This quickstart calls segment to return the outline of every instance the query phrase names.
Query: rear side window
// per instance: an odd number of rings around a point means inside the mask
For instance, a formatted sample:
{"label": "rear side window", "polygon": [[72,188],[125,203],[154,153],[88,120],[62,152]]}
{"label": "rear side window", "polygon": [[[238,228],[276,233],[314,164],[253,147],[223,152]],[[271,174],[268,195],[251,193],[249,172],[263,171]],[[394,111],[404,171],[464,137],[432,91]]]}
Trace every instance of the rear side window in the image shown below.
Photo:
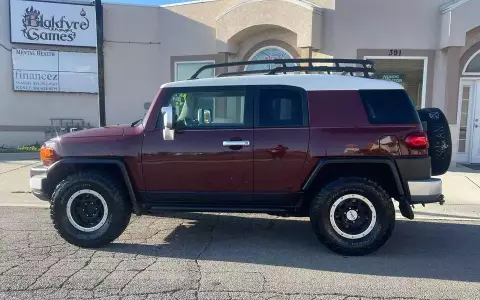
{"label": "rear side window", "polygon": [[256,127],[293,127],[306,126],[308,122],[307,119],[306,108],[306,104],[300,90],[298,89],[283,87],[285,88],[258,88],[256,103],[257,104],[256,115]]}
{"label": "rear side window", "polygon": [[402,90],[360,90],[359,92],[368,117],[371,124],[416,124],[420,123],[418,115],[413,104],[406,91]]}

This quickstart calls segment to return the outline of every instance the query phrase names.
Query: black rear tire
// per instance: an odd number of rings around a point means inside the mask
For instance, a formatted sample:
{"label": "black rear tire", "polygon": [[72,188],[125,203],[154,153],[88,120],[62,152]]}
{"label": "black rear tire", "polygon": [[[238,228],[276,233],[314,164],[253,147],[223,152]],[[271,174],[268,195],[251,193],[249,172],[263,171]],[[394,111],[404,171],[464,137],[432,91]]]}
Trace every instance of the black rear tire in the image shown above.
{"label": "black rear tire", "polygon": [[[106,245],[120,236],[127,226],[130,220],[132,208],[131,204],[125,196],[126,194],[122,185],[117,182],[106,174],[94,171],[89,171],[70,175],[57,186],[52,196],[51,207],[51,218],[55,228],[60,235],[68,242],[77,246],[87,248],[96,248]],[[87,214],[80,212],[83,204],[86,208],[89,204],[93,205],[88,207],[92,213],[87,218]],[[97,207],[102,213],[93,214],[98,211]],[[91,220],[93,223],[86,223]]]}
{"label": "black rear tire", "polygon": [[[310,206],[310,218],[313,229],[319,240],[334,252],[344,255],[358,256],[371,253],[379,249],[389,238],[394,228],[395,220],[395,210],[391,199],[385,191],[379,185],[372,181],[364,178],[350,177],[337,180],[326,185],[314,199],[312,199]],[[353,199],[368,199],[363,205],[371,210],[369,215],[367,209],[360,209],[365,213],[357,213],[350,211],[352,208],[347,207],[348,213],[341,212],[337,216],[338,210],[341,208],[342,202],[336,206],[344,198],[349,199],[350,196]],[[354,234],[348,231],[355,229],[351,222],[358,221],[357,227],[362,222],[363,226],[370,225],[364,230]],[[358,218],[353,221],[346,219],[349,213],[355,213]],[[342,224],[347,225],[342,230]],[[344,213],[345,219],[341,219]],[[360,200],[357,202],[362,202],[365,200]],[[372,205],[375,210],[371,209]]]}
{"label": "black rear tire", "polygon": [[450,130],[448,121],[442,111],[437,108],[427,108],[418,110],[418,114],[422,122],[427,122],[427,134],[429,142],[429,155],[431,158],[432,175],[436,176],[445,174],[447,172],[451,162],[452,154],[452,143]]}

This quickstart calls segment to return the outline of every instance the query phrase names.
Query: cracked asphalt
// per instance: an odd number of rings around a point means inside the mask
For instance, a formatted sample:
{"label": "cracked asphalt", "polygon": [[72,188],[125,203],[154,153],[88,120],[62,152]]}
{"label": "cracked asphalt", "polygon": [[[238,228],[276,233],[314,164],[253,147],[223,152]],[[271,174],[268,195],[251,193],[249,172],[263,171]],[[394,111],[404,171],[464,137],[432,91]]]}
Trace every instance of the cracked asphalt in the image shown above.
{"label": "cracked asphalt", "polygon": [[48,208],[0,207],[0,299],[267,299],[320,299],[324,300],[415,299],[480,299],[480,221],[414,221],[398,220],[392,237],[380,251],[366,257],[344,257],[330,252],[320,244],[312,232],[308,219],[281,218],[262,215],[179,213],[134,217],[124,234],[109,246],[98,249],[83,249],[70,245],[60,238],[51,224]]}

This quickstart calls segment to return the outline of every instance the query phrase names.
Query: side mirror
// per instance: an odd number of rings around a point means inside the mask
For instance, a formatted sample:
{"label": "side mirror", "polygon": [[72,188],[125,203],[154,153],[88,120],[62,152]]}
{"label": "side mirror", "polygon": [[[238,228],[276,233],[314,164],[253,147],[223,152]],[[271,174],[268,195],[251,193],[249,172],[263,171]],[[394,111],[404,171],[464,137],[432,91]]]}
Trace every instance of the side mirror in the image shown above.
{"label": "side mirror", "polygon": [[208,124],[212,122],[211,117],[211,110],[209,109],[205,109],[203,112],[203,119],[204,123]]}
{"label": "side mirror", "polygon": [[172,107],[162,107],[161,112],[162,112],[164,128],[163,131],[163,139],[166,140],[174,140],[174,134],[175,132],[173,126],[174,128],[174,121],[175,109]]}
{"label": "side mirror", "polygon": [[211,123],[211,110],[209,109],[198,109],[197,114],[197,120],[198,120],[200,124],[207,124]]}

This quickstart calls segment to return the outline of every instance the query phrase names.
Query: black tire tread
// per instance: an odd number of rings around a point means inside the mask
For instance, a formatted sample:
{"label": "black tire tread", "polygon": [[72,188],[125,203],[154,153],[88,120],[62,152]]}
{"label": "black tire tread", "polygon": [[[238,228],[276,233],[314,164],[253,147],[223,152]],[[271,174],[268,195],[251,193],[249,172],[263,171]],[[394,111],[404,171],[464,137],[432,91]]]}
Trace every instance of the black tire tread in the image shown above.
{"label": "black tire tread", "polygon": [[[108,175],[99,171],[85,171],[72,174],[61,181],[54,190],[50,203],[50,216],[55,229],[61,237],[70,243],[85,248],[96,248],[101,247],[111,242],[120,236],[129,224],[131,216],[131,203],[125,198],[123,188]],[[108,235],[104,235],[100,238],[93,240],[86,240],[74,239],[63,230],[55,215],[55,207],[57,198],[61,195],[63,191],[73,184],[80,181],[85,181],[85,180],[94,182],[104,186],[104,188],[109,190],[114,198],[121,199],[125,206],[126,213],[123,215],[122,222],[115,225]]]}
{"label": "black tire tread", "polygon": [[[329,183],[321,189],[319,193],[312,199],[310,207],[310,218],[314,232],[320,241],[325,244],[328,248],[337,253],[344,255],[359,256],[371,253],[379,249],[390,237],[393,231],[395,223],[395,208],[387,192],[379,185],[375,182],[367,178],[357,177],[345,177]],[[330,194],[345,187],[346,188],[353,185],[359,185],[369,189],[372,192],[376,193],[379,198],[385,200],[381,202],[388,218],[391,220],[385,234],[378,240],[366,247],[360,248],[346,248],[339,245],[332,240],[316,225],[318,221],[316,217],[320,215],[322,209],[322,205]]]}
{"label": "black tire tread", "polygon": [[[441,109],[436,108],[426,108],[418,110],[418,114],[421,120],[422,121],[427,122],[427,135],[430,143],[429,152],[428,152],[431,159],[431,163],[432,175],[436,176],[445,174],[447,172],[451,162],[452,156],[452,144],[451,133],[447,119]],[[435,130],[441,129],[443,137],[438,135]],[[438,118],[431,118],[429,114],[438,115]],[[437,148],[441,144],[440,153]],[[443,149],[445,143],[447,147]]]}

